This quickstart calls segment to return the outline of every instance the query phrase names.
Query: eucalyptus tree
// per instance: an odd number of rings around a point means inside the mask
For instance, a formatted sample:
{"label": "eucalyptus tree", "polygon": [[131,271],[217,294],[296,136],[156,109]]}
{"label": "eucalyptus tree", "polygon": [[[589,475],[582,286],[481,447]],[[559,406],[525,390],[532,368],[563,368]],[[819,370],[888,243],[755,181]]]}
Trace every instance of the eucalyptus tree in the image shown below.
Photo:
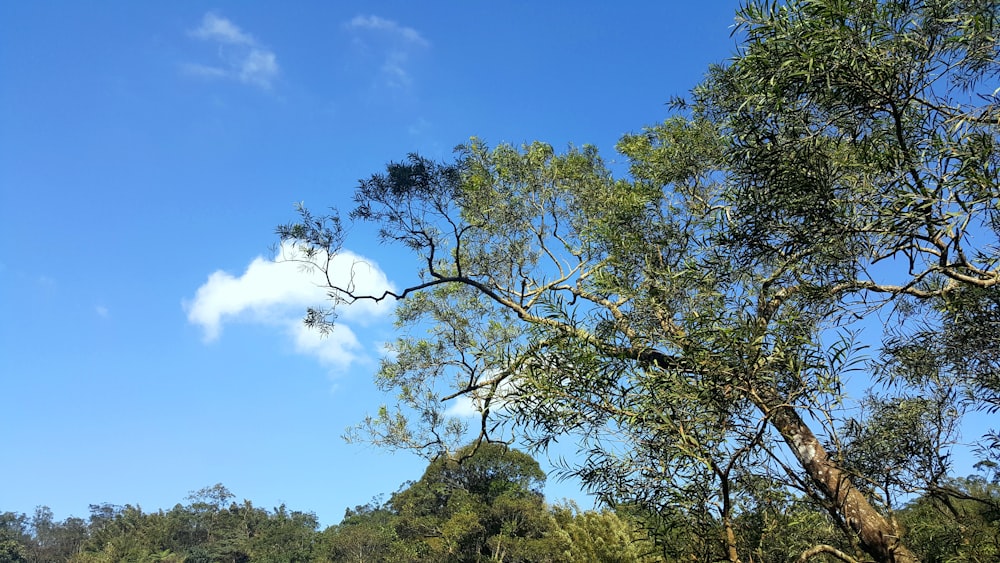
{"label": "eucalyptus tree", "polygon": [[[801,554],[884,561],[917,561],[892,513],[907,493],[947,489],[948,451],[965,410],[998,405],[1000,235],[997,76],[998,5],[982,0],[792,0],[783,4],[750,1],[736,16],[742,48],[730,64],[715,67],[666,122],[624,137],[617,148],[629,163],[629,174],[617,178],[592,146],[559,153],[544,143],[490,148],[478,139],[458,148],[454,162],[438,163],[414,155],[359,183],[351,219],[377,224],[382,240],[406,249],[418,259],[415,276],[399,290],[365,296],[350,286],[330,286],[331,308],[310,310],[306,321],[324,328],[335,321],[336,305],[361,299],[396,300],[400,335],[375,378],[384,389],[397,391],[397,405],[385,406],[358,428],[379,444],[441,454],[464,439],[463,419],[449,416],[448,400],[468,401],[480,415],[475,429],[481,441],[523,439],[541,447],[567,434],[579,440],[583,459],[568,469],[609,502],[629,501],[717,530],[718,544],[731,562],[741,560],[738,516],[775,488],[801,494],[845,534],[841,545],[817,544]],[[299,222],[279,227],[279,236],[301,249],[301,259],[323,268],[345,241],[339,216],[315,216],[304,208]],[[863,382],[881,383],[877,392],[851,394]]]}

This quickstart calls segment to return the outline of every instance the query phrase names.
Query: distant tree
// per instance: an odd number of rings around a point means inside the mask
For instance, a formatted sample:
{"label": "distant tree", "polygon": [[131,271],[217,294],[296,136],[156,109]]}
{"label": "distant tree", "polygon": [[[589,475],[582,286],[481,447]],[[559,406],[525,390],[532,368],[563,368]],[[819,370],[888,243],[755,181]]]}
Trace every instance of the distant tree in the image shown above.
{"label": "distant tree", "polygon": [[225,516],[225,509],[235,496],[220,483],[190,493],[187,499],[191,501],[185,511],[192,517],[191,526],[192,532],[197,535],[195,542],[204,545],[213,543],[216,539],[220,524]]}
{"label": "distant tree", "polygon": [[283,505],[271,512],[254,506],[246,499],[241,505],[231,501],[235,496],[220,484],[193,492],[188,498],[190,505],[177,504],[172,510],[146,513],[136,506],[92,505],[88,539],[81,545],[80,553],[69,559],[76,562],[162,561],[227,563],[266,562],[304,562],[313,560],[318,524],[314,514],[290,510]]}
{"label": "distant tree", "polygon": [[[302,563],[314,560],[318,537],[318,521],[312,512],[290,511],[282,504],[271,512],[258,510],[258,523],[247,536],[249,561],[267,563]],[[245,506],[249,508],[249,501],[245,501]]]}
{"label": "distant tree", "polygon": [[52,511],[47,507],[42,506],[37,508],[29,521],[31,540],[27,547],[27,560],[32,562],[65,561],[80,550],[88,535],[87,523],[81,519],[72,517],[60,522],[55,520]]}
{"label": "distant tree", "polygon": [[771,562],[799,562],[803,553],[808,553],[818,545],[847,554],[854,552],[855,548],[850,538],[845,538],[830,515],[817,508],[814,502],[807,497],[793,496],[786,491],[761,482],[761,488],[757,490],[752,502],[742,507],[734,525],[739,542],[738,549],[754,561]]}
{"label": "distant tree", "polygon": [[388,563],[413,561],[416,557],[416,542],[404,542],[396,531],[398,516],[381,502],[374,502],[346,510],[344,519],[337,525],[329,528],[323,532],[322,547],[332,561],[350,563]]}
{"label": "distant tree", "polygon": [[16,563],[27,562],[27,550],[24,545],[13,540],[0,540],[0,561],[7,563]]}
{"label": "distant tree", "polygon": [[442,456],[431,462],[421,479],[393,495],[387,505],[397,516],[396,529],[401,538],[419,545],[418,554],[427,561],[550,561],[560,557],[560,552],[551,553],[551,546],[545,536],[555,530],[555,522],[547,511],[541,491],[546,476],[533,457],[500,444],[484,443],[459,449],[454,456]]}
{"label": "distant tree", "polygon": [[0,516],[0,561],[8,561],[12,563],[28,562],[29,548],[35,546],[29,530],[29,521],[26,515],[13,512],[2,512]]}
{"label": "distant tree", "polygon": [[925,563],[982,563],[1000,560],[1000,485],[986,481],[983,477],[973,476],[953,480],[940,490],[922,496],[899,511],[898,517],[905,528],[911,545]]}
{"label": "distant tree", "polygon": [[552,512],[561,533],[566,536],[565,553],[566,561],[578,563],[649,563],[663,561],[654,543],[640,523],[627,516],[608,509],[597,511],[580,511],[576,504],[564,503],[553,507]]}
{"label": "distant tree", "polygon": [[76,562],[104,562],[139,561],[157,554],[167,553],[166,536],[151,515],[147,514],[139,507],[129,505],[121,506],[105,505],[91,505],[92,513],[88,539],[82,546],[80,553],[69,560]]}

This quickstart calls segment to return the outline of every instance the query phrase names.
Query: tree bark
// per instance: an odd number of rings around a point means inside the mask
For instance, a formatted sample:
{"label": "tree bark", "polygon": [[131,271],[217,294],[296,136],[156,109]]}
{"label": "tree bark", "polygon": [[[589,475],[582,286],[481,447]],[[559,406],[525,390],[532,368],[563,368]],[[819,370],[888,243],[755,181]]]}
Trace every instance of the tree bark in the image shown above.
{"label": "tree bark", "polygon": [[828,453],[794,407],[779,400],[777,396],[770,396],[763,399],[766,404],[760,406],[768,417],[771,425],[779,432],[813,483],[824,497],[833,503],[836,511],[850,529],[856,534],[862,549],[880,563],[919,563],[919,559],[902,543],[894,526],[870,504],[863,494],[854,486],[849,477],[837,464],[830,460]]}

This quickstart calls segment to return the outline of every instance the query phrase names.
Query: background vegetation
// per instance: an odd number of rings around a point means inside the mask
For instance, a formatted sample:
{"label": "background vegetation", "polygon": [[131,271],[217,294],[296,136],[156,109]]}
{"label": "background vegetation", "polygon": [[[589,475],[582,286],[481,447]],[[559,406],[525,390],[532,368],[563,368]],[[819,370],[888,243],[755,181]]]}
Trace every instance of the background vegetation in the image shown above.
{"label": "background vegetation", "polygon": [[[347,510],[341,523],[320,530],[315,515],[280,506],[270,510],[254,506],[248,499],[238,503],[233,494],[220,484],[198,490],[169,510],[146,512],[137,506],[91,505],[89,519],[72,517],[56,522],[48,508],[40,507],[31,515],[0,512],[0,562],[296,562],[528,562],[637,563],[717,560],[726,556],[726,546],[719,540],[722,523],[711,519],[694,520],[677,511],[672,519],[627,506],[601,510],[582,510],[571,503],[547,504],[540,491],[546,477],[535,460],[526,454],[494,443],[462,448],[463,462],[443,457],[431,463],[419,480],[407,483],[388,498]],[[994,562],[1000,553],[1000,486],[979,476],[952,483],[969,498],[919,497],[898,514],[910,534],[913,547],[928,562]],[[837,545],[838,533],[831,520],[815,513],[805,500],[775,495],[761,498],[759,504],[736,519],[742,550],[755,561],[795,561],[819,539]]]}

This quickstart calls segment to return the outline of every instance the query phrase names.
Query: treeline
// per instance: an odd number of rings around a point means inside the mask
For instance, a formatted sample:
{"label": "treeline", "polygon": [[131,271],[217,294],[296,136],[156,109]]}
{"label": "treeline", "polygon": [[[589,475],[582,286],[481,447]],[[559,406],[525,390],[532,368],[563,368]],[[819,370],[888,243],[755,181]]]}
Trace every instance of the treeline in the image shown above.
{"label": "treeline", "polygon": [[[483,444],[477,449],[460,450],[455,458],[441,458],[431,463],[419,481],[408,483],[388,499],[348,509],[341,523],[321,530],[313,513],[290,510],[283,505],[268,511],[245,500],[239,504],[221,483],[190,494],[188,503],[149,513],[135,506],[91,505],[89,519],[72,517],[56,522],[50,509],[40,506],[32,516],[11,512],[0,513],[0,562],[299,562],[613,562],[717,561],[725,557],[727,546],[724,527],[698,514],[666,507],[655,514],[619,507],[615,510],[583,511],[571,503],[547,505],[541,492],[546,478],[536,461],[524,453],[494,444]],[[925,562],[995,561],[1000,559],[1000,486],[981,477],[956,480],[948,491],[915,500],[897,514],[910,542]],[[835,525],[806,502],[773,492],[759,494],[759,502],[741,510],[736,522],[744,553],[752,554],[754,562],[795,561],[811,553],[817,561],[833,561],[858,552],[858,547],[845,543]]]}

